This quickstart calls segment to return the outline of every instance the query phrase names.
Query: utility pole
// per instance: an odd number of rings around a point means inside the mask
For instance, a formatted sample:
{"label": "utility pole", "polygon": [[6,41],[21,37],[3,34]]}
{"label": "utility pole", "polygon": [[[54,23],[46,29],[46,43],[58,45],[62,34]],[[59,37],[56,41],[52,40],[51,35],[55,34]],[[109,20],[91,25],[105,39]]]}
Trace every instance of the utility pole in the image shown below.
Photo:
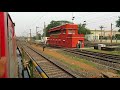
{"label": "utility pole", "polygon": [[86,24],[86,21],[83,21],[85,22],[81,25],[85,28]]}
{"label": "utility pole", "polygon": [[112,43],[112,26],[113,24],[111,22],[111,45]]}
{"label": "utility pole", "polygon": [[72,14],[72,23],[73,25],[73,21],[75,17],[73,15],[73,11]]}
{"label": "utility pole", "polygon": [[37,32],[37,28],[40,28],[36,26],[36,41],[37,39],[37,34],[38,36]]}
{"label": "utility pole", "polygon": [[31,40],[31,28],[30,30],[30,42]]}
{"label": "utility pole", "polygon": [[44,37],[46,37],[46,26],[44,21]]}
{"label": "utility pole", "polygon": [[44,29],[43,30],[44,34],[43,38],[44,36],[44,41],[45,43],[46,31],[46,26],[44,21]]}
{"label": "utility pole", "polygon": [[105,27],[101,26],[100,25],[101,31],[101,38],[100,42],[102,42],[102,29]]}
{"label": "utility pole", "polygon": [[96,28],[95,30],[95,42],[96,40]]}
{"label": "utility pole", "polygon": [[72,24],[74,19],[73,18],[73,11],[72,14]]}

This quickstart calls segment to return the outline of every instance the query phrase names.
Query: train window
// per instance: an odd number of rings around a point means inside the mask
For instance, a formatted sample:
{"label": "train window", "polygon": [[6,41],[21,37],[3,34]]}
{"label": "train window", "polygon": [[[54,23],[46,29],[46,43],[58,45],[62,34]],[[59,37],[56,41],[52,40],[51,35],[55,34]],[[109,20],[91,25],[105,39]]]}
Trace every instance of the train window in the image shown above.
{"label": "train window", "polygon": [[66,31],[64,29],[63,34],[66,34]]}
{"label": "train window", "polygon": [[61,34],[61,31],[59,30],[55,31],[50,32],[50,35],[56,35]]}
{"label": "train window", "polygon": [[68,30],[68,34],[75,34],[75,30]]}

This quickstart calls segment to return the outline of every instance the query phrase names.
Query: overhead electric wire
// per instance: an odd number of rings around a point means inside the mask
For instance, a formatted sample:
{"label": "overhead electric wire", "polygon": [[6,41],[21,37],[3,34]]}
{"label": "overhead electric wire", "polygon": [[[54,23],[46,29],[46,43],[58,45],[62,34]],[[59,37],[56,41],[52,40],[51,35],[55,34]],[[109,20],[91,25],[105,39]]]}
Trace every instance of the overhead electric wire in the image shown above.
{"label": "overhead electric wire", "polygon": [[[108,19],[111,20],[114,18],[117,18],[117,16],[109,16],[111,17],[107,17],[95,20],[96,21],[92,20],[94,21],[88,21],[90,22],[86,21],[89,23],[86,24],[90,24],[100,21],[99,23],[107,20],[108,21]],[[106,20],[104,20],[105,18]]]}
{"label": "overhead electric wire", "polygon": [[[91,18],[85,20],[89,21],[87,20],[92,20],[100,18],[103,18],[103,16],[107,15],[111,16],[109,15],[113,15],[113,13],[109,13],[105,14],[100,15],[102,16]],[[96,12],[96,14],[97,14],[97,13]],[[116,15],[115,14],[115,16],[116,16]]]}
{"label": "overhead electric wire", "polygon": [[[83,18],[88,16],[97,14],[96,12],[88,12],[92,14],[86,14],[88,15],[84,14],[84,17]],[[78,14],[80,15],[78,16],[74,16],[77,17],[81,18],[82,15],[83,17],[83,15]],[[95,14],[93,14],[93,13],[94,13]]]}
{"label": "overhead electric wire", "polygon": [[[34,23],[29,26],[29,28],[32,28],[35,23],[36,23],[45,16],[46,16],[48,12],[46,12],[46,13],[38,18]],[[38,16],[37,15],[37,17],[38,17]]]}
{"label": "overhead electric wire", "polygon": [[[112,15],[113,18],[114,16],[119,16],[120,14],[116,14],[114,15],[115,12],[110,12],[110,13],[103,12],[103,15],[100,16],[99,17],[89,18],[88,19],[84,19],[84,21],[86,21],[88,24],[92,23],[91,24],[95,22],[102,20],[100,18],[105,19],[107,17],[103,18],[105,15],[110,15],[108,16],[109,19],[111,16]],[[90,14],[89,15],[87,14],[87,15],[84,15],[84,17],[82,17],[82,14],[80,18],[82,18],[83,19],[83,18],[91,15],[94,14],[95,15],[95,14],[99,14],[99,13],[92,13],[92,14]],[[79,17],[79,16],[76,16],[76,17]],[[106,13],[106,14],[105,13]],[[113,15],[114,15],[114,16]],[[110,17],[109,16],[110,16]],[[92,21],[91,20],[92,20]],[[89,22],[89,23],[88,23]]]}
{"label": "overhead electric wire", "polygon": [[[91,16],[94,17],[92,18],[88,17],[90,18],[86,20],[88,20],[91,19],[89,20],[101,17],[102,18],[101,16],[102,16],[109,15],[110,16],[115,14],[113,13],[106,13],[106,15],[104,11],[103,14],[101,13],[103,15],[98,14],[100,13],[95,13],[94,16],[96,14],[100,15],[100,16],[96,17]],[[85,16],[83,18],[87,16],[85,15]],[[87,15],[88,16],[89,16],[91,15]],[[96,16],[97,16],[98,15],[96,15]]]}

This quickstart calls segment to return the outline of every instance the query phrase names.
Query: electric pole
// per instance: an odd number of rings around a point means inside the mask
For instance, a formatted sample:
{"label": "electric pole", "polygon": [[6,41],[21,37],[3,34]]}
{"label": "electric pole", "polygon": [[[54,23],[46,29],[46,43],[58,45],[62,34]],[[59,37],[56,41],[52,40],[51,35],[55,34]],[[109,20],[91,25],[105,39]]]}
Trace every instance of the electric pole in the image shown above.
{"label": "electric pole", "polygon": [[112,43],[112,26],[113,24],[111,22],[111,45]]}
{"label": "electric pole", "polygon": [[96,40],[96,28],[95,30],[95,42]]}
{"label": "electric pole", "polygon": [[46,31],[46,26],[44,21],[44,29],[43,30],[44,34],[43,38],[44,36],[44,43],[45,43]]}
{"label": "electric pole", "polygon": [[101,26],[100,25],[101,31],[101,38],[100,42],[102,42],[102,29],[105,27]]}
{"label": "electric pole", "polygon": [[31,28],[30,30],[30,42],[31,40]]}
{"label": "electric pole", "polygon": [[40,28],[36,26],[36,41],[37,39],[37,34],[38,36],[37,32],[37,28]]}
{"label": "electric pole", "polygon": [[73,15],[73,11],[72,14],[72,23],[73,25],[73,21],[75,17]]}
{"label": "electric pole", "polygon": [[46,37],[46,26],[44,21],[44,37]]}

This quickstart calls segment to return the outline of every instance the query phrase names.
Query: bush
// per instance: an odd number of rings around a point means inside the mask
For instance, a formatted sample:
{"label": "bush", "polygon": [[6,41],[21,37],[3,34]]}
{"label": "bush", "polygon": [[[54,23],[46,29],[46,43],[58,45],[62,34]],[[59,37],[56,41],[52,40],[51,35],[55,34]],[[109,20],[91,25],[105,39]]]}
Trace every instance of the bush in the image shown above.
{"label": "bush", "polygon": [[115,37],[118,39],[116,40],[120,40],[120,34],[116,34]]}

